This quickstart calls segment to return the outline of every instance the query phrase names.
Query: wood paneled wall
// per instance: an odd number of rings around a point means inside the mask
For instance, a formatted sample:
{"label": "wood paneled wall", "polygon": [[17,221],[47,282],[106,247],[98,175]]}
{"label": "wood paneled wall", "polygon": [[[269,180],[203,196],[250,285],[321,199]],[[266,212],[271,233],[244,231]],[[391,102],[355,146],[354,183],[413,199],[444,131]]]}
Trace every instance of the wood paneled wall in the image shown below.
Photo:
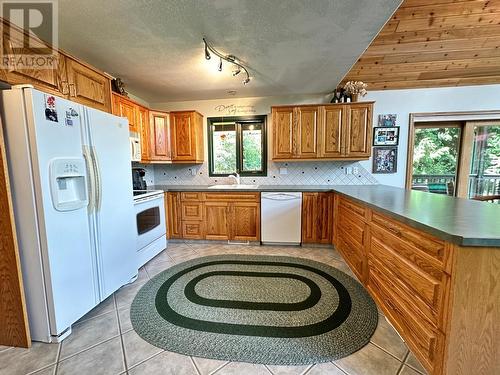
{"label": "wood paneled wall", "polygon": [[343,81],[360,80],[368,83],[368,90],[399,89],[423,87],[453,86],[500,83],[500,0],[404,0],[402,4],[347,75]]}
{"label": "wood paneled wall", "polygon": [[28,347],[31,345],[24,295],[15,227],[8,177],[7,163],[2,129],[0,121],[0,345]]}

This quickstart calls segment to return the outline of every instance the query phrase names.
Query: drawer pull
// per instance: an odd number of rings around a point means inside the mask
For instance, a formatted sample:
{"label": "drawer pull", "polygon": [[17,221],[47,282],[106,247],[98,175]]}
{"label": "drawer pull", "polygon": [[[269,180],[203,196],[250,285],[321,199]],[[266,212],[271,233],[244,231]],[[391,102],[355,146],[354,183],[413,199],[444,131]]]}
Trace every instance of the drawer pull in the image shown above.
{"label": "drawer pull", "polygon": [[402,235],[401,231],[392,227],[388,227],[389,230],[395,235],[399,237],[401,237],[401,233]]}

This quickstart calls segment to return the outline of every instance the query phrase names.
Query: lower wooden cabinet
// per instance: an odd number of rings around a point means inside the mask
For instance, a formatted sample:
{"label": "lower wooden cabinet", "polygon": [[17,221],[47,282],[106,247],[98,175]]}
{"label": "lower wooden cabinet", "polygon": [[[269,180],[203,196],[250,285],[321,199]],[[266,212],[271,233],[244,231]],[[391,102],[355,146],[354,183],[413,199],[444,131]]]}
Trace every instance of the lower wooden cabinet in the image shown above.
{"label": "lower wooden cabinet", "polygon": [[217,240],[260,241],[260,193],[220,193],[180,192],[182,193],[170,192],[167,195],[167,211],[169,234],[170,238],[200,239]]}
{"label": "lower wooden cabinet", "polygon": [[[494,263],[500,260],[497,248],[461,247],[435,237],[343,196],[335,194],[335,218],[334,244],[352,270],[368,290],[386,316],[397,330],[413,353],[431,375],[480,374],[496,374],[499,362],[492,353],[500,346],[500,341],[494,335],[495,310],[492,299],[498,302],[499,288],[494,292],[494,285],[499,285],[492,276],[497,274]],[[489,351],[492,355],[483,355]]]}
{"label": "lower wooden cabinet", "polygon": [[302,200],[302,243],[311,243],[328,244],[332,242],[333,228],[333,194],[326,192],[304,192]]}

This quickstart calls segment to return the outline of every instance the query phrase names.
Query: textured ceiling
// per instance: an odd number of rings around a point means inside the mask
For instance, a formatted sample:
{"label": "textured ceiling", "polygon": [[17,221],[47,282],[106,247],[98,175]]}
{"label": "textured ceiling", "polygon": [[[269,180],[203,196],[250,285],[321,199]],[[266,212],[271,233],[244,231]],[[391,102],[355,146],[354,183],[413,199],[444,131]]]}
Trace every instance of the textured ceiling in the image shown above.
{"label": "textured ceiling", "polygon": [[344,80],[360,80],[366,82],[369,90],[446,86],[455,86],[500,83],[500,0],[405,0],[349,73]]}
{"label": "textured ceiling", "polygon": [[[327,93],[332,91],[381,29],[399,4],[400,0],[182,0],[173,1],[119,0],[59,0],[59,44],[61,48],[111,74],[122,78],[130,91],[146,100],[154,102],[221,98],[228,97],[227,90],[236,90],[237,97]],[[247,63],[253,81],[244,87],[239,77],[232,77],[229,66],[221,73],[217,71],[215,58],[205,62],[202,39],[203,35],[221,52],[235,55]]]}

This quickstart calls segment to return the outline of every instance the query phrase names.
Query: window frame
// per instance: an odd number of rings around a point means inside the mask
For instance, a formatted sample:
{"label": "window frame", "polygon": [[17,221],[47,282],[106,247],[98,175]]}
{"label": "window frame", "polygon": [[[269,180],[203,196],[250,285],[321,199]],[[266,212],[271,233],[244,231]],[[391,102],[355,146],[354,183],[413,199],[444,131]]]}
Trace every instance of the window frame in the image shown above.
{"label": "window frame", "polygon": [[[209,161],[208,168],[210,177],[226,177],[232,174],[220,174],[214,173],[213,146],[213,132],[212,125],[215,123],[219,123],[223,122],[234,123],[236,128],[236,173],[243,177],[267,177],[267,115],[254,115],[250,116],[215,117],[208,117],[207,120],[208,156]],[[242,135],[242,130],[241,125],[251,124],[249,123],[262,123],[262,129],[261,145],[262,155],[262,171],[243,171],[243,158]]]}

